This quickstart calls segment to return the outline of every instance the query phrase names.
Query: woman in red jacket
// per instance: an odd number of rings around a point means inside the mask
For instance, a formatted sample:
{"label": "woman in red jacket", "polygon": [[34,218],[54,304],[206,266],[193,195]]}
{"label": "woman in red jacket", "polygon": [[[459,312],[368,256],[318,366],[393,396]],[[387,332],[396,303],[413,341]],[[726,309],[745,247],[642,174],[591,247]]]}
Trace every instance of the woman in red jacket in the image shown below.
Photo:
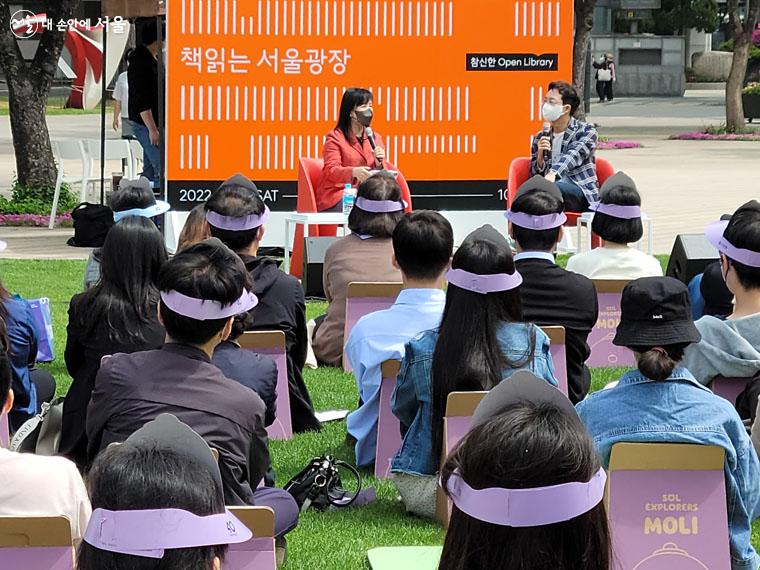
{"label": "woman in red jacket", "polygon": [[324,166],[321,180],[315,192],[318,211],[341,211],[343,191],[346,183],[357,186],[369,178],[373,169],[391,169],[392,165],[385,161],[385,149],[380,135],[374,134],[374,150],[365,131],[373,120],[373,97],[370,91],[360,88],[349,88],[343,94],[337,127],[328,134],[324,146]]}

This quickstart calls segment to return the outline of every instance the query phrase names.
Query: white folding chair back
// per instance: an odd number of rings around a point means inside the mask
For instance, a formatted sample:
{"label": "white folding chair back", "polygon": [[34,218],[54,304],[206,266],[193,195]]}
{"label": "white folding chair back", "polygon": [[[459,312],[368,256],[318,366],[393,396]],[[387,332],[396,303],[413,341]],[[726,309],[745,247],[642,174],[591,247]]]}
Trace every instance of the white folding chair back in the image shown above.
{"label": "white folding chair back", "polygon": [[144,152],[142,146],[139,141],[133,139],[129,141],[130,149],[132,156],[132,165],[133,179],[139,176],[143,169],[144,157]]}
{"label": "white folding chair back", "polygon": [[[52,142],[52,146],[54,157],[58,169],[53,202],[51,210],[49,225],[50,230],[54,227],[55,220],[62,184],[80,184],[80,201],[84,201],[89,182],[93,180],[89,177],[91,168],[88,156],[83,144],[81,140],[58,140]],[[78,176],[69,173],[63,161],[71,162],[76,160],[80,162],[80,171]]]}
{"label": "white folding chair back", "polygon": [[[111,161],[121,161],[124,170],[123,174],[125,178],[134,179],[133,168],[133,160],[129,141],[122,139],[109,139],[105,141],[105,149],[104,160]],[[90,159],[90,164],[93,166],[100,161],[101,153],[101,141],[98,139],[91,139],[86,141],[87,149]]]}

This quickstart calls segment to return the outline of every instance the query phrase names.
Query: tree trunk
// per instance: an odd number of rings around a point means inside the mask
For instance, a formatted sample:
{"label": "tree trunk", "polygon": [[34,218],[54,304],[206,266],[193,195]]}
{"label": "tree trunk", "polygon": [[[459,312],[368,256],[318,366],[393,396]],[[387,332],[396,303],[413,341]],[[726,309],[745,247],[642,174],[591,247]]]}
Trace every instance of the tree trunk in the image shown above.
{"label": "tree trunk", "polygon": [[737,132],[745,129],[745,120],[742,102],[741,93],[747,68],[750,45],[743,33],[740,38],[735,40],[732,63],[726,86],[726,127],[729,132]]}
{"label": "tree trunk", "polygon": [[[574,4],[575,24],[573,47],[573,84],[578,92],[579,96],[583,99],[585,90],[585,85],[587,77],[587,57],[593,23],[593,14],[596,0],[575,0]],[[585,111],[583,103],[575,114],[578,119],[585,119]]]}

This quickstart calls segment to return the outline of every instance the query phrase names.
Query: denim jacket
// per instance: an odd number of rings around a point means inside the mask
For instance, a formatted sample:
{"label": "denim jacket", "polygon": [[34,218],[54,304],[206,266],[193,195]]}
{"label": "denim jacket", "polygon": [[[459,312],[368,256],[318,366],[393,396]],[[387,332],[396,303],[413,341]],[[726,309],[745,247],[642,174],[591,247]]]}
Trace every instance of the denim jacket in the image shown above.
{"label": "denim jacket", "polygon": [[[391,471],[411,473],[421,475],[431,475],[438,472],[440,458],[432,450],[432,359],[439,332],[435,329],[423,332],[405,345],[405,355],[397,380],[397,384],[391,398],[392,411],[399,419],[403,436],[402,446],[392,460]],[[524,368],[556,386],[553,363],[549,350],[550,341],[543,331],[531,324],[509,323],[502,326],[497,332],[499,346],[507,358],[516,361],[523,359],[530,346],[532,331],[535,331],[536,341],[533,358]],[[507,369],[502,374],[502,378],[509,378],[517,369]]]}
{"label": "denim jacket", "polygon": [[619,442],[660,442],[714,445],[724,449],[726,458],[725,473],[732,570],[756,570],[760,565],[760,558],[750,544],[752,521],[760,515],[760,463],[745,428],[732,404],[698,383],[686,368],[676,368],[668,380],[654,382],[635,370],[624,375],[614,389],[599,391],[577,404],[576,409],[591,434],[604,466],[608,466],[612,446]]}

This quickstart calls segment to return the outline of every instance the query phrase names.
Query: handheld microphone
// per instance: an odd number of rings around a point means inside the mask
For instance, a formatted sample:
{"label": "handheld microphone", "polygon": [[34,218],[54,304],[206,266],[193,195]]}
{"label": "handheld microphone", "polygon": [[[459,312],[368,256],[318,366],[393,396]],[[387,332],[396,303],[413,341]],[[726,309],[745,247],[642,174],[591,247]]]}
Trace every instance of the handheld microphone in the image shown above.
{"label": "handheld microphone", "polygon": [[[541,134],[541,138],[547,137],[551,139],[552,134],[552,130],[551,123],[545,122],[543,126],[543,129]],[[551,161],[551,150],[544,150],[543,155],[544,163],[549,164]]]}
{"label": "handheld microphone", "polygon": [[[376,144],[373,131],[370,127],[365,127],[365,135],[367,138],[373,151],[376,149]],[[376,158],[376,163],[382,168],[383,166],[382,161]]]}

